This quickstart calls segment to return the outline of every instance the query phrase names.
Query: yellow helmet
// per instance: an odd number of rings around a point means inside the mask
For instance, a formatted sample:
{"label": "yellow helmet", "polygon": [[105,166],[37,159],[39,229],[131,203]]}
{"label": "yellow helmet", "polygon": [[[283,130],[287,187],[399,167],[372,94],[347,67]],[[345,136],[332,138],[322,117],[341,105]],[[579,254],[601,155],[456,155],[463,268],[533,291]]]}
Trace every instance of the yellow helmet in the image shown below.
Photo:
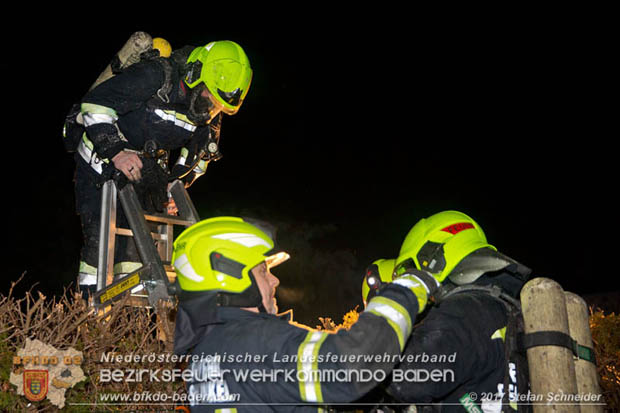
{"label": "yellow helmet", "polygon": [[172,259],[180,289],[186,292],[210,292],[227,299],[228,305],[239,306],[252,306],[260,304],[261,296],[253,276],[250,270],[267,259],[266,253],[275,247],[271,237],[257,227],[237,217],[219,217],[205,220],[193,225],[182,232],[175,241]]}
{"label": "yellow helmet", "polygon": [[484,248],[497,249],[488,243],[482,228],[471,218],[465,214],[457,211],[443,211],[417,222],[408,233],[401,247],[394,271],[396,275],[402,274],[409,268],[415,268],[428,271],[440,282],[450,275],[451,271],[458,265],[461,260],[474,251]]}
{"label": "yellow helmet", "polygon": [[380,286],[380,282],[387,283],[392,282],[392,275],[396,259],[378,259],[371,264],[366,270],[362,285],[362,297],[365,307],[367,303],[371,289],[374,290]]}
{"label": "yellow helmet", "polygon": [[[249,90],[253,74],[248,57],[240,45],[232,41],[212,41],[203,47],[195,48],[188,57],[187,62],[189,69],[185,77],[185,84],[192,90],[191,95],[197,97],[195,103],[193,97],[190,103],[190,113],[196,124],[206,122],[213,118],[220,112],[233,116],[240,108]],[[208,99],[202,96],[207,95]]]}
{"label": "yellow helmet", "polygon": [[166,40],[160,37],[157,37],[152,40],[153,45],[153,49],[155,49],[159,51],[159,55],[162,57],[166,57],[166,58],[171,56],[172,49],[170,43]]}

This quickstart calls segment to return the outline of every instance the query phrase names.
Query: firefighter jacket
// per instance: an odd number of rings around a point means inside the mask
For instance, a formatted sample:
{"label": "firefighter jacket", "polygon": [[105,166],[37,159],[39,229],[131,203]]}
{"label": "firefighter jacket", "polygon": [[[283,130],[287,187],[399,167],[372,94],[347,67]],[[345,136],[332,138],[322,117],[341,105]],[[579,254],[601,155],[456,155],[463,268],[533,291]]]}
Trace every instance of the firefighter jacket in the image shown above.
{"label": "firefighter jacket", "polygon": [[418,299],[409,288],[393,283],[384,288],[379,295],[373,298],[356,323],[348,330],[340,330],[336,333],[314,330],[269,314],[252,312],[232,307],[216,307],[209,304],[210,297],[180,303],[177,315],[175,338],[175,353],[180,354],[190,353],[193,357],[191,365],[192,379],[188,383],[188,396],[193,412],[222,411],[285,411],[302,410],[315,411],[323,404],[346,403],[358,399],[387,377],[403,349],[419,307]]}
{"label": "firefighter jacket", "polygon": [[[403,362],[395,367],[387,392],[399,402],[406,402],[418,405],[418,411],[446,412],[501,411],[501,395],[498,400],[497,394],[503,394],[505,378],[510,377],[510,393],[526,393],[528,389],[517,389],[515,365],[506,361],[504,342],[508,318],[506,307],[490,294],[478,291],[468,291],[455,294],[430,309],[414,330],[403,353]],[[516,299],[525,281],[506,270],[496,273],[484,275],[473,284],[482,285],[497,285]],[[426,410],[420,407],[427,404]]]}
{"label": "firefighter jacket", "polygon": [[[78,155],[100,174],[112,157],[122,150],[127,149],[142,151],[147,141],[154,142],[158,148],[167,151],[183,148],[194,135],[206,128],[216,141],[219,140],[219,129],[221,122],[221,115],[216,116],[208,125],[198,126],[188,119],[187,115],[189,108],[189,90],[182,80],[182,68],[172,59],[156,58],[144,60],[132,65],[88,92],[81,101],[81,113],[86,133],[77,148]],[[187,149],[183,149],[178,162],[194,164],[182,156],[187,155]],[[206,163],[197,165],[197,174],[203,174]]]}

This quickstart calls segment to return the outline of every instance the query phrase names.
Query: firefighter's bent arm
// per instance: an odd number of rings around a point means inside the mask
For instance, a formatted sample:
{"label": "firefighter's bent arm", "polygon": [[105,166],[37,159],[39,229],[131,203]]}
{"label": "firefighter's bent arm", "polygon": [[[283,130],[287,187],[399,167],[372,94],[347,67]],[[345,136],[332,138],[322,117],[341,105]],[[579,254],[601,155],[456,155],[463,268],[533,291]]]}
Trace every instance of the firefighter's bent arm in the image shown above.
{"label": "firefighter's bent arm", "polygon": [[320,331],[309,331],[297,348],[297,357],[298,399],[304,402],[315,403],[341,403],[353,401],[361,397],[386,378],[398,360],[411,333],[416,315],[424,309],[428,298],[428,287],[416,277],[405,276],[388,285],[375,297],[369,303],[357,322],[347,331],[342,329],[336,334]]}

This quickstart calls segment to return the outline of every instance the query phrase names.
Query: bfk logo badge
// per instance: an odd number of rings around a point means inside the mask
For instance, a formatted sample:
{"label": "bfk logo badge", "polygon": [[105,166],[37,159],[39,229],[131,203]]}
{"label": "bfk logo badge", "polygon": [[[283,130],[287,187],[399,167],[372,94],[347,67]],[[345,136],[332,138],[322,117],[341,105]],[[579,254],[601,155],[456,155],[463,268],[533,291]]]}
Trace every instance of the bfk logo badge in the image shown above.
{"label": "bfk logo badge", "polygon": [[37,402],[43,400],[46,396],[48,392],[48,370],[24,370],[23,375],[23,389],[25,396],[28,400]]}

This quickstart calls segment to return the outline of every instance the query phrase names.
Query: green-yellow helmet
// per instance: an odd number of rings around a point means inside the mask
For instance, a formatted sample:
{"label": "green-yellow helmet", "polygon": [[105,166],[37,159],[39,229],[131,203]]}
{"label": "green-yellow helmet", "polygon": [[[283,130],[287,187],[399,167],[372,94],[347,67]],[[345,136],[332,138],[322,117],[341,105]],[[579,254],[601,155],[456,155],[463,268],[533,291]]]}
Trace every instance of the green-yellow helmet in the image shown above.
{"label": "green-yellow helmet", "polygon": [[369,298],[368,296],[371,289],[377,288],[378,286],[377,278],[384,283],[392,282],[392,275],[396,261],[396,259],[378,259],[371,264],[366,270],[362,285],[362,297],[365,307]]}
{"label": "green-yellow helmet", "polygon": [[253,278],[250,274],[251,269],[267,259],[265,254],[274,247],[274,242],[265,232],[237,217],[219,217],[205,220],[191,226],[181,233],[174,243],[174,248],[172,260],[181,290],[192,292],[218,292],[232,294],[241,294],[253,284]]}
{"label": "green-yellow helmet", "polygon": [[225,113],[231,115],[238,111],[250,87],[252,76],[252,70],[247,56],[243,49],[236,43],[232,41],[214,41],[203,47],[199,47],[193,50],[188,59],[189,70],[184,81],[192,89],[199,85],[205,85],[212,97],[212,103]]}
{"label": "green-yellow helmet", "polygon": [[415,268],[429,271],[440,283],[444,280],[461,260],[471,253],[482,248],[489,248],[496,250],[492,245],[488,244],[486,237],[481,227],[471,218],[465,214],[457,211],[444,211],[417,222],[408,233],[401,247],[394,272],[398,275],[402,274],[409,268]]}

